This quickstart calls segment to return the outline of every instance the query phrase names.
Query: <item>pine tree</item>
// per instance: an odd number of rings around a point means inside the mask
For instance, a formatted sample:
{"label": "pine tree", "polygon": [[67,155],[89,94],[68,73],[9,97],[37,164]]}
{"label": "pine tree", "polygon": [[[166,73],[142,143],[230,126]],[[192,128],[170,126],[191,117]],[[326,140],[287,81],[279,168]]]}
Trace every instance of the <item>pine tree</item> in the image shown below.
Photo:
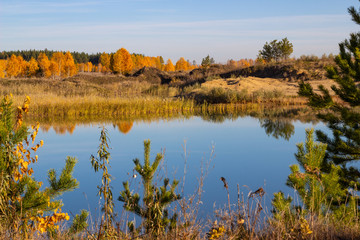
{"label": "pine tree", "polygon": [[293,51],[293,44],[289,42],[287,38],[285,38],[280,41],[276,40],[271,41],[270,43],[266,42],[263,47],[263,49],[259,51],[259,55],[258,57],[259,59],[263,59],[267,62],[276,61],[276,62],[282,59],[283,60],[287,60]]}
{"label": "pine tree", "polygon": [[[290,166],[291,173],[288,177],[286,184],[291,188],[295,189],[301,201],[301,206],[294,206],[291,197],[285,197],[282,192],[275,193],[272,201],[273,209],[273,214],[272,223],[277,224],[284,224],[286,229],[283,229],[290,234],[296,233],[294,224],[298,219],[301,223],[305,223],[308,216],[311,219],[326,219],[337,223],[342,220],[348,224],[357,223],[357,212],[356,203],[358,199],[341,186],[340,181],[341,168],[333,163],[329,165],[329,171],[325,173],[320,170],[324,162],[327,145],[323,143],[314,142],[313,133],[313,129],[306,130],[306,141],[297,145],[298,151],[295,155],[298,163]],[[311,230],[303,226],[300,232],[301,238],[297,237],[291,239],[305,239],[301,237],[311,234]],[[342,199],[347,199],[345,203]]]}
{"label": "pine tree", "polygon": [[202,59],[202,61],[201,65],[203,68],[207,68],[211,66],[210,65],[215,63],[214,59],[212,57],[211,59],[209,55],[206,56],[206,57]]}
{"label": "pine tree", "polygon": [[293,44],[289,42],[290,41],[286,38],[285,38],[280,41],[278,46],[281,54],[280,53],[280,58],[283,60],[288,60],[289,56],[293,53]]}
{"label": "pine tree", "polygon": [[22,124],[23,120],[23,114],[28,112],[30,101],[28,96],[24,102],[23,106],[19,106],[14,114],[12,104],[12,100],[11,96],[6,96],[0,103],[0,180],[1,184],[0,189],[0,223],[4,230],[6,229],[10,239],[13,239],[20,234],[23,238],[27,238],[32,232],[36,231],[43,233],[48,230],[53,231],[57,229],[56,223],[65,220],[69,220],[69,216],[61,211],[62,201],[57,199],[65,192],[70,191],[78,187],[78,181],[71,176],[76,163],[76,159],[69,157],[66,160],[66,164],[58,178],[55,169],[49,170],[48,174],[49,186],[42,190],[40,190],[42,183],[37,181],[32,177],[33,171],[31,165],[37,162],[38,156],[31,156],[43,145],[43,141],[35,143],[36,136],[39,129],[39,124],[32,126],[30,130]]}
{"label": "pine tree", "polygon": [[[332,97],[327,89],[320,85],[321,94],[316,94],[308,83],[300,83],[299,95],[309,98],[309,105],[319,110],[319,118],[327,123],[328,128],[332,131],[332,137],[319,130],[315,132],[319,141],[327,144],[328,148],[324,163],[321,170],[327,172],[331,170],[330,166],[332,162],[341,167],[341,183],[345,189],[350,187],[354,188],[359,185],[360,173],[359,169],[352,164],[353,163],[360,160],[360,112],[357,110],[360,105],[360,90],[355,84],[360,81],[360,32],[357,33],[351,33],[349,38],[339,44],[340,54],[335,57],[336,66],[332,66],[327,68],[328,77],[334,80],[339,86],[332,85],[332,88],[336,95],[341,101],[337,101]],[[354,22],[360,25],[360,12],[356,11],[354,7],[350,7],[348,10]]]}
{"label": "pine tree", "polygon": [[132,212],[144,219],[143,225],[146,233],[158,235],[165,231],[168,228],[175,227],[177,215],[175,213],[170,219],[167,207],[171,203],[180,199],[180,195],[174,193],[179,182],[175,179],[170,186],[168,177],[164,179],[164,185],[161,187],[155,187],[154,180],[154,176],[160,163],[163,158],[163,154],[158,153],[153,163],[150,163],[150,140],[146,140],[144,143],[144,165],[142,165],[138,159],[133,160],[135,165],[135,171],[141,176],[144,190],[143,201],[143,206],[140,202],[140,195],[137,193],[134,194],[130,191],[129,182],[123,182],[124,190],[120,194],[119,201],[124,202],[124,208],[128,211]]}
{"label": "pine tree", "polygon": [[[297,145],[298,151],[295,155],[299,165],[297,164],[290,166],[291,174],[288,176],[287,185],[297,190],[304,205],[305,209],[311,213],[319,216],[323,216],[328,213],[331,202],[339,202],[346,197],[346,191],[342,189],[339,183],[339,179],[340,167],[333,164],[330,165],[329,173],[325,173],[321,172],[321,167],[323,163],[326,151],[327,145],[322,143],[315,143],[313,137],[313,129],[306,130],[306,140],[305,144],[301,143]],[[301,172],[300,167],[305,171]]]}

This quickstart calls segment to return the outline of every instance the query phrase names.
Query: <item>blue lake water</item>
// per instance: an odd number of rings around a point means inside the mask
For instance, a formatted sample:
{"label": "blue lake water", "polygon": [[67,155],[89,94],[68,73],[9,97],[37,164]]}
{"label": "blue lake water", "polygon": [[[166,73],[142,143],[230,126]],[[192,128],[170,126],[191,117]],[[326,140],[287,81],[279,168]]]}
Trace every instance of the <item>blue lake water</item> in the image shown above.
{"label": "blue lake water", "polygon": [[[176,178],[180,180],[179,193],[183,184],[184,167],[185,161],[183,148],[186,140],[186,172],[184,188],[184,197],[188,196],[194,192],[198,184],[198,180],[201,175],[201,167],[209,163],[208,173],[205,179],[203,189],[201,215],[212,214],[213,206],[220,207],[227,203],[227,193],[219,177],[225,177],[228,182],[232,203],[236,203],[237,195],[237,184],[241,185],[240,190],[246,194],[251,190],[254,191],[260,187],[264,188],[269,208],[273,192],[282,191],[293,196],[294,192],[284,184],[290,171],[289,166],[295,163],[296,144],[305,141],[305,129],[313,127],[317,129],[326,129],[323,124],[302,123],[298,121],[291,122],[294,132],[290,139],[278,138],[268,135],[258,119],[250,117],[239,118],[235,120],[226,120],[220,123],[205,121],[198,117],[193,117],[189,119],[162,120],[151,122],[134,122],[130,131],[126,134],[122,133],[115,125],[109,124],[104,125],[108,130],[110,140],[111,166],[110,172],[114,178],[111,183],[115,202],[115,211],[119,212],[123,209],[121,203],[117,199],[122,188],[122,181],[130,180],[133,188],[138,190],[141,178],[132,178],[134,165],[132,159],[138,158],[143,162],[143,142],[146,138],[151,140],[151,162],[155,157],[156,153],[165,151],[164,161],[159,170],[159,177],[166,176],[172,179]],[[102,124],[88,124],[86,125],[77,125],[72,133],[58,134],[52,127],[47,131],[40,131],[36,140],[44,140],[44,146],[38,150],[39,162],[34,166],[35,178],[46,183],[47,172],[51,167],[60,171],[64,165],[66,156],[73,156],[77,158],[78,162],[75,168],[74,175],[80,183],[80,187],[72,192],[66,193],[61,197],[64,204],[63,210],[75,214],[82,209],[90,210],[93,216],[99,214],[99,198],[97,194],[97,187],[101,182],[101,173],[95,173],[90,164],[90,154],[96,155]],[[210,156],[212,147],[215,155]]]}

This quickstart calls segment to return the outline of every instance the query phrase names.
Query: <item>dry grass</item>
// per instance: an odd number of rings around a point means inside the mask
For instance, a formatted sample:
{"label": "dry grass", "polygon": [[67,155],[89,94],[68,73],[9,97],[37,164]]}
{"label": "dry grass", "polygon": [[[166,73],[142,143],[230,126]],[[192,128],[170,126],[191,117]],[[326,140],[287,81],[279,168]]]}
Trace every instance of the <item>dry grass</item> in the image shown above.
{"label": "dry grass", "polygon": [[[233,240],[237,239],[252,240],[280,240],[284,239],[289,240],[309,239],[314,240],[353,240],[360,239],[360,221],[357,219],[351,222],[335,222],[331,219],[330,214],[322,218],[318,218],[313,215],[308,215],[304,217],[299,216],[295,217],[288,223],[285,219],[277,220],[273,219],[271,214],[265,207],[265,202],[266,194],[255,190],[244,193],[238,192],[238,198],[237,202],[214,210],[213,214],[214,218],[202,219],[198,218],[199,203],[201,203],[201,184],[199,190],[193,195],[180,201],[176,210],[179,216],[176,228],[161,235],[156,236],[140,233],[136,234],[132,234],[126,229],[128,219],[125,215],[121,214],[122,219],[118,220],[114,225],[114,229],[109,232],[109,236],[99,238],[100,234],[103,230],[100,225],[100,220],[94,221],[91,217],[88,221],[90,226],[86,230],[75,235],[69,232],[66,224],[61,225],[59,230],[51,236],[44,234],[29,236],[29,240],[55,239],[59,240],[72,239],[141,239],[145,240],[162,239],[181,239],[188,240],[217,239],[229,239]],[[4,227],[0,225],[0,239],[5,240],[9,239],[9,233]],[[217,230],[220,228],[225,229],[216,237],[210,238],[213,229]],[[20,234],[14,233],[14,239],[22,239]]]}
{"label": "dry grass", "polygon": [[[256,103],[279,105],[304,105],[306,100],[296,97],[297,84],[273,79],[265,79],[251,77],[245,78],[216,79],[203,83],[202,85],[198,84],[186,87],[173,87],[166,85],[153,84],[147,81],[139,81],[130,77],[126,78],[121,76],[90,73],[92,74],[80,74],[76,76],[62,80],[42,79],[2,79],[0,82],[0,97],[12,93],[18,100],[19,104],[24,95],[29,95],[34,103],[35,113],[42,111],[41,115],[55,113],[54,108],[57,108],[57,114],[73,115],[73,112],[78,112],[78,116],[85,114],[102,114],[107,116],[123,114],[125,111],[119,111],[119,106],[125,106],[125,104],[131,104],[127,108],[138,106],[131,111],[138,112],[139,105],[143,105],[142,109],[155,107],[158,109],[149,109],[150,112],[163,111],[169,112],[166,108],[170,107],[170,112],[182,112],[179,109],[186,109],[192,111],[192,109],[200,106],[204,101],[198,101],[197,95],[200,93],[210,99],[209,103],[235,103],[239,104]],[[207,93],[216,88],[221,89],[227,94],[231,91],[230,100],[222,101],[212,101],[212,96]],[[100,105],[103,105],[104,111],[100,111]],[[164,110],[164,106],[163,102],[167,103]],[[314,81],[314,86],[318,83]],[[196,101],[193,100],[195,94]],[[68,113],[62,113],[63,110]]]}
{"label": "dry grass", "polygon": [[[297,93],[299,88],[298,83],[294,82],[285,81],[277,79],[271,78],[245,77],[239,78],[231,78],[225,79],[219,78],[208,81],[202,84],[202,87],[210,89],[219,87],[230,90],[239,91],[237,92],[245,91],[250,94],[260,91],[269,92],[274,92],[274,91],[282,93],[285,96],[297,97]],[[335,82],[328,80],[312,80],[308,81],[314,88],[315,92],[319,93],[318,85],[323,84],[327,89],[331,90],[330,93],[333,93],[330,88]]]}

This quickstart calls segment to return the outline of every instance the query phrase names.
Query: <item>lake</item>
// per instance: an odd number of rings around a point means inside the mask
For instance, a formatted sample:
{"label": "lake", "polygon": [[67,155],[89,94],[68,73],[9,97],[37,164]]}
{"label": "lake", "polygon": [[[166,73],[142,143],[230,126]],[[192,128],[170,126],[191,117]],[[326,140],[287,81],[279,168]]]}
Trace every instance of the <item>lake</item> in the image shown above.
{"label": "lake", "polygon": [[[296,144],[305,141],[305,129],[312,127],[323,130],[327,128],[322,124],[303,123],[299,121],[289,121],[252,118],[248,116],[219,122],[206,121],[199,117],[193,117],[182,119],[147,121],[124,122],[120,124],[82,124],[65,127],[52,127],[42,128],[38,135],[37,140],[44,140],[44,146],[38,150],[39,160],[34,166],[35,175],[36,179],[47,183],[46,176],[49,169],[54,168],[60,171],[64,165],[66,156],[75,156],[78,160],[73,176],[80,182],[80,187],[73,192],[65,193],[62,197],[64,205],[63,210],[75,214],[82,209],[90,210],[93,216],[99,215],[99,198],[97,194],[97,187],[101,182],[101,173],[95,173],[90,164],[90,154],[96,154],[99,143],[100,132],[103,125],[107,129],[110,140],[111,166],[110,172],[114,178],[111,183],[115,202],[115,211],[119,213],[122,209],[121,203],[117,199],[121,190],[123,181],[129,180],[133,189],[140,191],[140,177],[133,178],[133,159],[138,158],[143,162],[143,142],[146,138],[151,140],[151,162],[157,153],[164,151],[165,155],[164,161],[159,168],[159,178],[166,176],[171,180],[175,178],[180,180],[178,191],[186,197],[193,193],[197,188],[202,169],[208,169],[204,182],[202,198],[201,216],[211,215],[214,207],[223,207],[227,202],[227,193],[220,177],[226,178],[230,189],[231,202],[235,204],[237,200],[237,183],[245,196],[250,190],[254,191],[260,187],[264,187],[267,205],[269,209],[273,193],[281,190],[287,194],[294,195],[294,191],[285,185],[286,179],[290,172],[289,166],[297,162],[293,154],[297,152]],[[183,184],[184,168],[186,169],[185,184]]]}

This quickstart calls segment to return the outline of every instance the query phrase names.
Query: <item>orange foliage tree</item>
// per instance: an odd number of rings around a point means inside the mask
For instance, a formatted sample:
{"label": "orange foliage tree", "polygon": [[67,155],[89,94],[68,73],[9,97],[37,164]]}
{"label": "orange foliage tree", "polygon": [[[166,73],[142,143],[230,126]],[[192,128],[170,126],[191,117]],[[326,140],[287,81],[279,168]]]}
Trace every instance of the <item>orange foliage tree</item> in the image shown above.
{"label": "orange foliage tree", "polygon": [[77,72],[77,70],[73,57],[69,51],[67,51],[64,55],[63,60],[64,58],[64,63],[63,65],[62,72],[65,76],[69,77],[75,75]]}
{"label": "orange foliage tree", "polygon": [[58,63],[54,61],[50,61],[49,71],[52,78],[56,78],[55,77],[60,75],[60,71],[59,68]]}
{"label": "orange foliage tree", "polygon": [[242,59],[238,61],[238,66],[241,67],[245,68],[250,66],[250,64],[248,60],[246,59]]}
{"label": "orange foliage tree", "polygon": [[6,68],[6,72],[9,77],[15,77],[19,75],[21,70],[19,66],[20,66],[18,58],[13,54],[8,60],[7,63]]}
{"label": "orange foliage tree", "polygon": [[144,56],[144,66],[148,67],[152,67],[152,61],[151,57],[146,56],[145,58]]}
{"label": "orange foliage tree", "polygon": [[30,77],[35,76],[39,69],[39,67],[37,61],[32,57],[29,62],[27,68],[27,76]]}
{"label": "orange foliage tree", "polygon": [[176,62],[175,69],[177,71],[182,71],[180,70],[187,71],[189,67],[189,63],[182,57]]}
{"label": "orange foliage tree", "polygon": [[87,68],[87,72],[92,72],[93,66],[94,65],[90,62],[88,62],[87,64],[86,62]]}
{"label": "orange foliage tree", "polygon": [[175,71],[175,67],[172,62],[171,59],[168,59],[164,68],[164,71],[170,72],[171,71]]}
{"label": "orange foliage tree", "polygon": [[7,60],[0,60],[0,78],[4,78],[5,76],[5,72],[6,74],[5,69],[6,71]]}
{"label": "orange foliage tree", "polygon": [[77,70],[80,72],[84,72],[85,70],[85,64],[84,63],[81,63],[77,64]]}
{"label": "orange foliage tree", "polygon": [[26,76],[28,64],[28,62],[24,60],[22,56],[17,56],[19,70],[19,74],[18,75],[23,77]]}
{"label": "orange foliage tree", "polygon": [[131,72],[133,68],[133,63],[132,58],[130,54],[125,48],[121,48],[113,55],[110,62],[111,62],[111,69],[114,73],[118,73],[127,74]]}
{"label": "orange foliage tree", "polygon": [[42,72],[43,76],[48,77],[49,77],[53,74],[52,73],[50,69],[50,66],[51,64],[46,54],[44,53],[40,53],[37,60],[38,62],[39,67],[41,72]]}
{"label": "orange foliage tree", "polygon": [[228,59],[227,65],[234,67],[237,67],[237,62],[235,60],[231,59],[229,61]]}
{"label": "orange foliage tree", "polygon": [[58,77],[59,75],[60,77],[63,72],[64,58],[64,54],[61,52],[55,52],[52,54],[51,61],[55,63],[56,63],[56,64],[58,68],[56,72],[56,73],[52,71],[51,74],[53,77],[57,72]]}
{"label": "orange foliage tree", "polygon": [[100,62],[102,66],[102,72],[106,72],[110,70],[110,55],[104,52],[103,52],[100,57]]}
{"label": "orange foliage tree", "polygon": [[134,69],[140,69],[146,66],[145,59],[146,58],[142,55],[137,54],[133,54],[132,57],[134,65]]}

